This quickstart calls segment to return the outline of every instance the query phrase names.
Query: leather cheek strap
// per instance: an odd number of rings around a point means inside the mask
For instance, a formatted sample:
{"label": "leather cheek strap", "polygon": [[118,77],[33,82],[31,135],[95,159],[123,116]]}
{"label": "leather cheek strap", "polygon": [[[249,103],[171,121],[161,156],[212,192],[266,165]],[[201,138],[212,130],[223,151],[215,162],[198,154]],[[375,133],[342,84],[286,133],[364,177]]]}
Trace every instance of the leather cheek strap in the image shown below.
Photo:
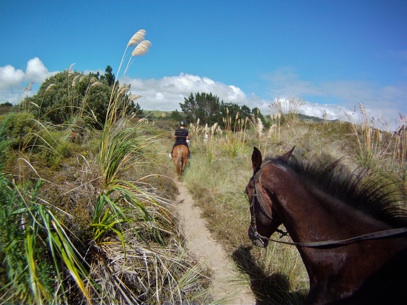
{"label": "leather cheek strap", "polygon": [[272,204],[272,202],[269,196],[262,186],[261,180],[259,175],[255,181],[255,186],[254,184],[256,198],[259,204],[262,212],[271,220],[273,219],[271,210]]}

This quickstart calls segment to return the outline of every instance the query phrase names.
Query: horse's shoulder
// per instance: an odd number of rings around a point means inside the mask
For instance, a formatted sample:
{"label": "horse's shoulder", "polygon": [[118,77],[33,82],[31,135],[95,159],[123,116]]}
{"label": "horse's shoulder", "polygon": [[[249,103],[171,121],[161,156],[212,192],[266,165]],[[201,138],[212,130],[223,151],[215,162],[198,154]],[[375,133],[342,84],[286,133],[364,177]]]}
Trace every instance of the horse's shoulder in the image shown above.
{"label": "horse's shoulder", "polygon": [[392,305],[406,304],[407,296],[407,248],[405,248],[392,257],[389,261],[384,264],[377,272],[367,279],[365,281],[361,287],[351,297],[329,304],[332,305],[354,305],[358,304],[381,305],[385,304]]}

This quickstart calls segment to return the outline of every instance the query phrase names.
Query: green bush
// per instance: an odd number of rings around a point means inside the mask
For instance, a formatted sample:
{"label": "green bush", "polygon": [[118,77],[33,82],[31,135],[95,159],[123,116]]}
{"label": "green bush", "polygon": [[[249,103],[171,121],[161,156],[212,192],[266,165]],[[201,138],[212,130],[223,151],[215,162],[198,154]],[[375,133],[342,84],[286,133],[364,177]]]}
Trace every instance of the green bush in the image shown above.
{"label": "green bush", "polygon": [[3,132],[5,138],[9,141],[12,148],[17,149],[21,149],[29,145],[34,140],[29,136],[39,128],[35,121],[33,114],[26,112],[20,112],[14,113],[14,112],[9,114],[2,120],[1,125]]}

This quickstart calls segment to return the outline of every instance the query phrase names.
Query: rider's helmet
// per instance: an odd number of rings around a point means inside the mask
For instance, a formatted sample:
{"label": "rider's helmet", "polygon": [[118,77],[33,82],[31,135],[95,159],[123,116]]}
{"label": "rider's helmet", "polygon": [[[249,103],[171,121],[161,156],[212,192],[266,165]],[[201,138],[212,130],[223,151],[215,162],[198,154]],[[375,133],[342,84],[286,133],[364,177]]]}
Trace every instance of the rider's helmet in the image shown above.
{"label": "rider's helmet", "polygon": [[180,121],[180,126],[184,126],[185,128],[186,125],[184,121]]}

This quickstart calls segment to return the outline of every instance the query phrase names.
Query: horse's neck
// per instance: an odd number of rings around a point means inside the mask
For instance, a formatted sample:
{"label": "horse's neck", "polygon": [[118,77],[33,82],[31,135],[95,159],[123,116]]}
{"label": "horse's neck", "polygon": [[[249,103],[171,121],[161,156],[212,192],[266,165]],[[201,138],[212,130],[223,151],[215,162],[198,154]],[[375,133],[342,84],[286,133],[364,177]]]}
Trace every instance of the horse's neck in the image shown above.
{"label": "horse's neck", "polygon": [[[328,195],[318,191],[307,189],[303,183],[290,183],[280,183],[278,191],[274,190],[272,192],[277,198],[278,203],[275,208],[292,239],[297,242],[306,242],[348,239],[360,235],[388,229],[389,226],[353,209]],[[371,272],[379,269],[381,264],[403,248],[407,248],[406,240],[385,239],[377,241],[366,241],[348,246],[326,249],[319,249],[302,247],[298,248],[308,272],[310,279],[311,291],[317,291],[316,294],[325,294],[335,290],[345,290],[349,287],[356,287],[362,283],[365,277],[370,276]],[[363,265],[364,270],[360,272],[360,277],[353,276],[353,269],[359,265]]]}
{"label": "horse's neck", "polygon": [[275,205],[278,214],[286,227],[290,232],[292,236],[302,242],[306,241],[330,239],[344,239],[358,235],[369,233],[373,231],[385,230],[391,227],[365,214],[342,202],[338,199],[315,188],[309,187],[294,174],[287,170],[276,169],[278,171],[278,181],[271,179],[264,181],[263,185],[270,193],[277,197],[278,204]]}

